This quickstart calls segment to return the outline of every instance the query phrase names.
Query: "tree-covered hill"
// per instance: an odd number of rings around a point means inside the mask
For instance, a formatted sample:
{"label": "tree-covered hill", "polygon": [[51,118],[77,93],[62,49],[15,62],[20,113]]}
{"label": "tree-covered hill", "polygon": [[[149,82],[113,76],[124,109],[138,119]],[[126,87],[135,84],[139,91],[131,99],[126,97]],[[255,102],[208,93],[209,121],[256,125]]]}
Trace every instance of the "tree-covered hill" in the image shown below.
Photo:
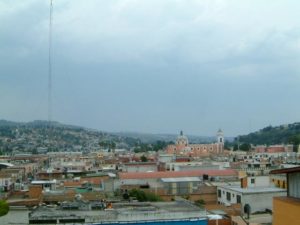
{"label": "tree-covered hill", "polygon": [[262,129],[256,132],[251,133],[247,135],[243,135],[239,136],[235,139],[236,142],[243,143],[247,143],[257,145],[262,145],[287,144],[299,145],[300,141],[300,123],[298,122],[296,123],[291,124],[276,126],[269,126]]}

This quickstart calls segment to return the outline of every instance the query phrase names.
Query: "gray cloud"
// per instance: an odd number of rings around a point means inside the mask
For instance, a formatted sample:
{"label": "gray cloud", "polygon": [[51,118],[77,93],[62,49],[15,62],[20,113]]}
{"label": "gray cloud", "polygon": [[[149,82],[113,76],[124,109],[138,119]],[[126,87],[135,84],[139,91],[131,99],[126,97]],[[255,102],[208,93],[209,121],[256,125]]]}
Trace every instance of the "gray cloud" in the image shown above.
{"label": "gray cloud", "polygon": [[[241,134],[271,124],[278,124],[299,121],[299,107],[295,102],[300,96],[299,90],[300,23],[298,19],[300,4],[296,1],[272,1],[272,3],[257,1],[166,0],[166,1],[151,0],[80,1],[54,0],[53,41],[53,107],[55,120],[111,131],[126,130],[148,132],[177,132],[180,128],[189,133],[204,135],[212,135],[221,126],[228,135]],[[0,117],[13,120],[47,119],[47,71],[49,2],[36,0],[16,1],[8,1],[0,0],[0,96],[1,106]]]}

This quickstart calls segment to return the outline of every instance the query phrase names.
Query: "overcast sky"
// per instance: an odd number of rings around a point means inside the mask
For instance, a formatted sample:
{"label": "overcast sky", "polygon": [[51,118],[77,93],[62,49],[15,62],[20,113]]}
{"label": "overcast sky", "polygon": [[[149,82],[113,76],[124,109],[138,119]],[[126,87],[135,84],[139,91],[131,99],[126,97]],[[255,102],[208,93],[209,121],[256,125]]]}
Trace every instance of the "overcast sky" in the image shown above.
{"label": "overcast sky", "polygon": [[[107,131],[133,131],[155,133],[176,133],[182,129],[186,134],[207,135],[215,135],[218,128],[222,128],[228,137],[255,131],[268,125],[276,125],[300,121],[300,2],[296,0],[256,0],[118,0],[54,0],[53,19],[53,120],[66,123]],[[47,115],[49,0],[0,0],[0,118],[17,121],[29,121],[39,119],[48,119]]]}

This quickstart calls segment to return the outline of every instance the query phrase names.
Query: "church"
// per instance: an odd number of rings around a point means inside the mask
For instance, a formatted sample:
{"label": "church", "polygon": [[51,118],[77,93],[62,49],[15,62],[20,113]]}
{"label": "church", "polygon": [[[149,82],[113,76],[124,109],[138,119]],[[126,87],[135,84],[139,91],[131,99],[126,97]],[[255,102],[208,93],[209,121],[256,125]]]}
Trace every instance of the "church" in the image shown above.
{"label": "church", "polygon": [[215,143],[205,144],[189,144],[188,138],[184,135],[182,131],[180,133],[176,140],[176,143],[172,145],[168,145],[166,149],[166,153],[169,154],[175,154],[179,156],[200,157],[210,156],[212,154],[222,154],[224,150],[224,135],[221,129],[219,129],[217,133],[217,139]]}

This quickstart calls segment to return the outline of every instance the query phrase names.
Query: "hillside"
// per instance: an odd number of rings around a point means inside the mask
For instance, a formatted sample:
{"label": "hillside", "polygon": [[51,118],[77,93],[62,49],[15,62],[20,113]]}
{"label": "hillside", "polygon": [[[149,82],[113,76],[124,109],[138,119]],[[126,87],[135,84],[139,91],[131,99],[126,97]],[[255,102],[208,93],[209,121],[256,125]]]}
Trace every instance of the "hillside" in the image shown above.
{"label": "hillside", "polygon": [[49,151],[81,151],[85,152],[97,150],[101,147],[108,148],[130,148],[140,141],[134,138],[122,137],[104,132],[85,128],[77,126],[68,125],[57,122],[35,121],[26,123],[20,122],[13,122],[4,120],[0,120],[0,153],[5,154],[35,153],[39,153]]}
{"label": "hillside", "polygon": [[[136,152],[157,151],[165,148],[169,143],[173,143],[176,139],[178,135],[176,134],[150,134],[134,132],[126,132],[112,133],[100,131],[72,125],[68,125],[53,121],[53,122],[38,120],[30,122],[15,122],[4,120],[0,120],[0,154],[4,154],[43,153],[50,151],[78,151],[87,152],[99,150],[99,148],[110,149],[115,148],[132,149]],[[192,135],[188,135],[189,141],[191,143],[210,143],[215,141],[215,137],[208,137]],[[232,140],[232,138],[226,138],[226,140]]]}
{"label": "hillside", "polygon": [[242,135],[237,137],[236,140],[237,142],[238,138],[240,143],[247,143],[256,145],[260,145],[267,144],[265,145],[284,144],[291,144],[298,145],[300,142],[300,124],[298,121],[298,123],[276,126],[269,126],[262,129],[256,132],[251,133],[247,135]]}

